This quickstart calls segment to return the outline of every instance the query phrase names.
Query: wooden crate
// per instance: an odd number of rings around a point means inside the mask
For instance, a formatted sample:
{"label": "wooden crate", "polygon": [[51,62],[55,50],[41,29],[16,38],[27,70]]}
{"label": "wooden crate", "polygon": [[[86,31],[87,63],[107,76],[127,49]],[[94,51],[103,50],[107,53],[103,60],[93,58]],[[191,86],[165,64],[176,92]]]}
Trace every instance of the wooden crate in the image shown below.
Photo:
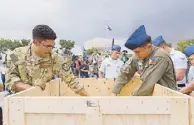
{"label": "wooden crate", "polygon": [[[171,95],[164,93],[165,89],[167,88],[156,85],[154,91],[154,96],[140,97],[133,97],[125,96],[117,97],[105,96],[107,93],[109,96],[110,92],[104,92],[110,89],[100,88],[99,86],[97,90],[90,86],[87,89],[91,95],[94,91],[94,96],[86,97],[70,96],[70,92],[68,96],[62,96],[65,95],[63,83],[60,82],[60,80],[57,80],[47,84],[45,91],[41,91],[38,87],[34,87],[27,90],[14,95],[9,96],[5,98],[4,111],[4,125],[65,125],[63,124],[70,125],[191,125],[191,112],[190,97],[189,97],[168,89],[169,93],[176,93],[178,96]],[[105,79],[98,79],[98,81],[94,79],[89,82],[103,84],[105,83],[100,83]],[[109,88],[114,81],[108,80],[108,82],[105,80],[106,83]],[[102,96],[97,96],[99,92],[103,92]],[[85,83],[85,80],[81,81]]]}
{"label": "wooden crate", "polygon": [[[106,96],[111,95],[112,90],[114,83],[114,79],[108,79],[104,78],[100,79],[92,78],[83,78],[79,79],[79,82],[84,83],[84,86],[88,93],[93,96]],[[126,84],[122,89],[120,93],[121,96],[124,96],[131,95],[131,94],[140,83],[140,78],[138,77],[133,77],[133,79]],[[62,82],[61,84],[60,82],[60,95],[63,96],[78,96],[66,86],[66,84]]]}

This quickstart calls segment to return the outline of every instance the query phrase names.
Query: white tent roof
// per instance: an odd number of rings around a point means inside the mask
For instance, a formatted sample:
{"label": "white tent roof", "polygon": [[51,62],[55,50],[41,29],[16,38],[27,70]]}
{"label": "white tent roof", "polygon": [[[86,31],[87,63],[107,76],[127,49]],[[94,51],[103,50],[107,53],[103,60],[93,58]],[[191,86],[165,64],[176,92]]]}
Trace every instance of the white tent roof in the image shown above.
{"label": "white tent roof", "polygon": [[78,46],[79,45],[74,45],[74,48],[71,49],[71,52],[76,55],[82,55],[82,47]]}
{"label": "white tent roof", "polygon": [[[110,48],[112,44],[112,39],[100,38],[94,38],[94,39],[86,41],[84,44],[84,48],[87,49],[89,49],[93,47],[96,48],[102,48],[107,49],[105,48]],[[127,39],[114,39],[114,43],[117,45],[120,45],[122,49],[121,48],[121,52],[123,50],[127,50],[129,54],[130,53],[134,53],[133,52],[125,47],[124,44],[126,40]]]}

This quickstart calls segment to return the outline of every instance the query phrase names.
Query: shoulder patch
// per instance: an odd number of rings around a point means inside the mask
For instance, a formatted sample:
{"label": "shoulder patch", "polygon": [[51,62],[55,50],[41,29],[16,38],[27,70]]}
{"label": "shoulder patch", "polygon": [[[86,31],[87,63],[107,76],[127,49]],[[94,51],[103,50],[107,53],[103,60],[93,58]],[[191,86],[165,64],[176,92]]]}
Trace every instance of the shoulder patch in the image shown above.
{"label": "shoulder patch", "polygon": [[154,65],[159,61],[162,59],[159,57],[153,57],[149,59],[149,65]]}
{"label": "shoulder patch", "polygon": [[9,55],[11,60],[14,62],[17,62],[18,61],[18,57],[14,54],[13,53]]}
{"label": "shoulder patch", "polygon": [[69,71],[70,70],[70,66],[66,63],[63,63],[62,65],[62,69],[66,71]]}

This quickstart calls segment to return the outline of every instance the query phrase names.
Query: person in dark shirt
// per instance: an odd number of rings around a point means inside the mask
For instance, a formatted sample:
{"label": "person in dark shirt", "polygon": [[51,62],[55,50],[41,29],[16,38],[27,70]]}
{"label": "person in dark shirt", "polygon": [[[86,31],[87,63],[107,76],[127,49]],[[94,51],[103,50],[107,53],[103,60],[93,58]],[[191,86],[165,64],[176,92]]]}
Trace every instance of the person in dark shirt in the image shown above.
{"label": "person in dark shirt", "polygon": [[81,71],[81,78],[89,78],[89,67],[87,63],[85,62],[87,61],[84,61],[82,66],[80,67]]}

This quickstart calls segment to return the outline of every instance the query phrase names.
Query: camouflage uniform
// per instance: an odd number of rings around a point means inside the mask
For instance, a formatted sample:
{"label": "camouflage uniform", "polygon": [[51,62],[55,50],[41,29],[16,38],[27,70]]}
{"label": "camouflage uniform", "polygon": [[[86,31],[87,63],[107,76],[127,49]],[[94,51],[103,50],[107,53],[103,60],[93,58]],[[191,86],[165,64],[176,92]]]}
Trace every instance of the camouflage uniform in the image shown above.
{"label": "camouflage uniform", "polygon": [[83,90],[83,85],[78,82],[71,71],[70,64],[61,56],[53,51],[52,51],[50,55],[44,58],[39,58],[35,56],[32,52],[32,50],[31,46],[26,46],[28,47],[23,47],[15,49],[9,56],[10,56],[10,66],[7,70],[6,79],[6,85],[9,91],[15,93],[15,84],[16,82],[20,82],[34,86],[40,86],[43,90],[45,87],[45,83],[48,82],[55,76],[62,79],[73,91],[77,93],[81,91],[82,88]]}
{"label": "camouflage uniform", "polygon": [[140,77],[142,82],[137,88],[135,92],[132,94],[135,96],[147,96],[152,95],[153,89],[154,89],[154,85],[157,83],[163,86],[170,88],[174,90],[177,90],[177,86],[176,81],[175,72],[174,68],[173,63],[169,55],[160,49],[156,47],[152,46],[152,50],[150,56],[145,59],[144,61],[140,61],[137,57],[131,57],[126,64],[125,63],[121,69],[121,74],[117,77],[116,82],[116,84],[113,89],[113,93],[119,94],[121,89],[134,75],[137,71],[140,73]]}

